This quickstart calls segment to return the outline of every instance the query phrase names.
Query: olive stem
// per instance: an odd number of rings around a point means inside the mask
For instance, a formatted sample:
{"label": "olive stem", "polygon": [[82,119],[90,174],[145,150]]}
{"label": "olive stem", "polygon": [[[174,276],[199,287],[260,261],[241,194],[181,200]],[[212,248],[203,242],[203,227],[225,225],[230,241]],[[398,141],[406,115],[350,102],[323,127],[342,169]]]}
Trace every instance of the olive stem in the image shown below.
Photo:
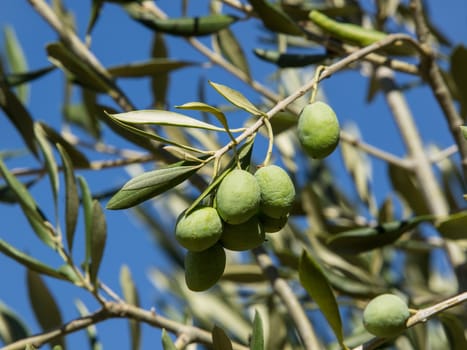
{"label": "olive stem", "polygon": [[273,131],[272,126],[268,118],[264,117],[263,116],[264,121],[264,125],[266,126],[268,137],[268,146],[265,158],[263,162],[263,166],[267,166],[270,162],[271,157],[272,155],[274,143],[274,135]]}
{"label": "olive stem", "polygon": [[326,68],[326,66],[321,65],[316,68],[316,70],[313,79],[315,82],[315,83],[312,88],[312,92],[310,97],[309,104],[312,104],[315,100],[315,99],[318,89],[319,78],[321,74]]}

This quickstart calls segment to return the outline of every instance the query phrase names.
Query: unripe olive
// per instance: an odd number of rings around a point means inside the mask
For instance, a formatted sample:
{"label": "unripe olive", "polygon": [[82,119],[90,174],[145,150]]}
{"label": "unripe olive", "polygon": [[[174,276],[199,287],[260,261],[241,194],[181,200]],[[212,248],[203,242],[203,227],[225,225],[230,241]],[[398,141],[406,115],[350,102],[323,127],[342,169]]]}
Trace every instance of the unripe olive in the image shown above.
{"label": "unripe olive", "polygon": [[259,209],[260,199],[260,188],[255,178],[252,174],[245,170],[235,169],[228,174],[222,181],[219,186],[216,195],[216,207],[219,214],[224,221],[230,224],[239,224],[245,222],[257,213]]}
{"label": "unripe olive", "polygon": [[219,280],[223,273],[225,268],[226,260],[225,252],[221,245],[217,243],[206,250],[197,252],[188,251],[185,257],[185,280],[188,288],[193,291],[203,291],[208,289],[214,285]]}
{"label": "unripe olive", "polygon": [[201,251],[206,249],[215,244],[221,236],[223,228],[222,221],[215,208],[210,207],[203,207],[194,210],[187,215],[183,212],[176,221],[175,234],[177,240],[182,246],[191,251]]}
{"label": "unripe olive", "polygon": [[254,216],[247,221],[241,224],[233,225],[225,224],[223,232],[220,241],[224,248],[235,251],[242,251],[252,249],[262,244],[265,239],[265,232],[257,216]]}
{"label": "unripe olive", "polygon": [[410,315],[410,314],[407,304],[398,296],[391,294],[382,294],[371,300],[367,305],[363,313],[363,323],[367,331],[377,336],[384,337],[391,337],[396,335],[403,331],[406,327],[405,324]]}
{"label": "unripe olive", "polygon": [[280,218],[272,218],[262,214],[260,214],[259,218],[262,225],[266,233],[274,233],[280,231],[287,224],[288,220],[288,216],[284,216]]}
{"label": "unripe olive", "polygon": [[313,158],[321,159],[331,154],[338,145],[340,129],[338,120],[335,113],[331,107],[325,103],[319,101],[307,105],[303,109],[300,114],[297,127],[299,141],[307,154]]}
{"label": "unripe olive", "polygon": [[285,170],[276,165],[271,165],[262,167],[256,171],[255,176],[260,188],[261,193],[260,212],[268,216],[269,217],[278,219],[287,216],[292,206],[295,195],[295,190],[293,182]]}

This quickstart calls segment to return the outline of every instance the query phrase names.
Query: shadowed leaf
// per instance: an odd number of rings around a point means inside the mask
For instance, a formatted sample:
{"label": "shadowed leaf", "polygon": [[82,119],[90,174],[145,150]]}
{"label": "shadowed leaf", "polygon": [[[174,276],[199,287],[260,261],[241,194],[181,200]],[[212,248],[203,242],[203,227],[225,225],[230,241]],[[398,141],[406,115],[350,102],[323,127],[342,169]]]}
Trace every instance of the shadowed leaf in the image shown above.
{"label": "shadowed leaf", "polygon": [[0,302],[0,340],[5,344],[9,344],[21,339],[28,337],[30,334],[29,330],[24,322],[10,309],[7,306]]}
{"label": "shadowed leaf", "polygon": [[[89,349],[94,350],[102,350],[103,348],[98,336],[97,332],[97,328],[95,325],[91,325],[87,327],[86,326],[86,331],[89,343]],[[88,316],[89,312],[86,306],[81,300],[77,299],[75,302],[76,307],[82,317]]]}
{"label": "shadowed leaf", "polygon": [[102,208],[100,204],[97,200],[93,200],[92,207],[92,222],[91,247],[91,257],[90,274],[91,282],[97,285],[99,268],[101,263],[105,247],[107,235],[107,228],[105,216],[103,212]]}
{"label": "shadowed leaf", "polygon": [[5,76],[5,80],[8,86],[12,87],[26,83],[40,78],[50,72],[56,68],[53,66],[47,67],[31,71],[25,72],[12,73]]}
{"label": "shadowed leaf", "polygon": [[82,176],[78,176],[78,182],[80,187],[81,193],[81,201],[83,208],[84,213],[85,231],[85,256],[83,264],[84,271],[87,273],[90,273],[91,256],[92,252],[93,218],[93,199],[90,190],[86,181]]}
{"label": "shadowed leaf", "polygon": [[162,345],[164,350],[177,350],[176,346],[175,345],[169,335],[165,329],[162,329],[162,337],[161,335]]}
{"label": "shadowed leaf", "polygon": [[[123,265],[120,271],[120,284],[123,294],[124,298],[126,302],[132,305],[139,306],[139,298],[136,287],[132,278],[131,273],[127,265]],[[135,320],[129,320],[130,331],[131,337],[131,350],[137,350],[140,348],[141,338],[141,330],[140,323]]]}
{"label": "shadowed leaf", "polygon": [[331,56],[328,54],[293,54],[281,53],[277,51],[258,49],[254,49],[254,54],[259,58],[264,61],[272,63],[282,68],[300,67],[304,67],[309,65],[320,64]]}
{"label": "shadowed leaf", "polygon": [[243,72],[250,78],[250,69],[246,58],[241,45],[240,45],[232,31],[228,28],[227,28],[220,31],[214,36],[215,44],[214,48],[228,61]]}
{"label": "shadowed leaf", "polygon": [[467,75],[467,47],[460,45],[455,47],[451,55],[450,60],[450,72],[453,79],[455,83],[458,97],[461,107],[461,115],[465,121],[467,117],[467,79],[463,78]]}
{"label": "shadowed leaf", "polygon": [[154,58],[145,62],[133,63],[129,64],[110,67],[108,69],[109,73],[116,77],[133,78],[151,76],[166,73],[182,68],[189,66],[195,65],[195,62],[183,61],[172,60],[167,58]]}
{"label": "shadowed leaf", "polygon": [[303,34],[299,26],[284,12],[278,7],[272,4],[265,0],[247,0],[251,5],[262,21],[265,27],[272,31],[286,34],[298,36]]}
{"label": "shadowed leaf", "polygon": [[212,332],[213,350],[232,350],[232,342],[222,328],[218,327],[219,326],[214,326]]}

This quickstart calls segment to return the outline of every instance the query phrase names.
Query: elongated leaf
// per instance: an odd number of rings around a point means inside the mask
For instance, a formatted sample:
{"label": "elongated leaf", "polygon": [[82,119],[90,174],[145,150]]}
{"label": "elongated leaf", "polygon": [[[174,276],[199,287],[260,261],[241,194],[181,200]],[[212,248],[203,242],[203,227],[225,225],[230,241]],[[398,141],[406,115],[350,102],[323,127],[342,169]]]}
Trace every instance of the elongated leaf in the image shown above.
{"label": "elongated leaf", "polygon": [[89,270],[91,262],[92,241],[93,227],[93,201],[92,196],[90,190],[86,181],[82,176],[78,176],[78,182],[80,187],[81,193],[81,200],[83,208],[84,213],[85,227],[85,256],[83,264],[84,270],[87,273],[91,272]]}
{"label": "elongated leaf", "polygon": [[93,68],[88,66],[61,43],[51,43],[46,46],[47,53],[53,64],[54,64],[66,72],[75,81],[81,85],[96,91],[99,92],[107,92],[111,91],[113,87],[111,82],[106,78],[104,78],[97,73]]}
{"label": "elongated leaf", "polygon": [[262,21],[265,27],[272,31],[297,36],[302,35],[302,32],[299,26],[284,12],[278,7],[272,4],[265,0],[247,0],[251,5]]}
{"label": "elongated leaf", "polygon": [[465,328],[462,322],[459,317],[451,313],[447,312],[440,313],[438,316],[446,333],[450,346],[449,348],[452,350],[461,350],[467,348],[467,341],[465,333]]}
{"label": "elongated leaf", "polygon": [[97,200],[93,200],[92,207],[92,222],[91,247],[91,257],[90,274],[91,282],[97,285],[99,268],[101,263],[105,247],[107,235],[107,227],[104,213],[100,204]]}
{"label": "elongated leaf", "polygon": [[4,304],[0,302],[0,340],[5,344],[9,344],[18,340],[28,337],[30,334],[30,332],[26,325],[20,318],[20,317]]}
{"label": "elongated leaf", "polygon": [[467,234],[466,230],[467,226],[467,211],[461,211],[463,212],[456,213],[449,216],[443,220],[437,223],[436,226],[438,230],[442,236],[448,239],[467,239]]}
{"label": "elongated leaf", "polygon": [[[127,265],[123,265],[120,271],[120,284],[123,294],[125,301],[130,304],[134,305],[139,306],[139,297],[130,271]],[[131,337],[131,349],[136,350],[140,349],[141,335],[141,330],[140,323],[135,320],[129,320],[130,331]]]}
{"label": "elongated leaf", "polygon": [[56,207],[57,205],[59,186],[58,167],[55,160],[52,149],[46,137],[45,132],[40,123],[35,123],[34,127],[35,129],[35,134],[40,148],[43,154],[46,168],[48,173],[54,201]]}
{"label": "elongated leaf", "polygon": [[465,63],[467,60],[467,46],[459,45],[454,49],[450,58],[450,72],[453,79],[455,83],[459,100],[461,107],[461,114],[465,121],[467,117],[467,80],[462,78],[467,75],[467,67]]}
{"label": "elongated leaf", "polygon": [[92,31],[101,13],[102,8],[104,1],[105,0],[92,0],[91,13],[88,22],[86,30],[86,41],[89,42],[91,34]]}
{"label": "elongated leaf", "polygon": [[177,350],[176,346],[175,345],[169,335],[165,329],[162,329],[162,337],[161,335],[162,345],[164,350]]}
{"label": "elongated leaf", "polygon": [[101,133],[100,125],[99,125],[95,116],[90,113],[87,107],[84,103],[80,102],[74,103],[70,103],[67,101],[64,105],[63,110],[63,114],[65,117],[66,121],[70,123],[79,127],[88,133],[93,137],[97,139],[100,137]]}
{"label": "elongated leaf", "polygon": [[344,348],[346,348],[343,342],[343,336],[342,323],[336,299],[328,281],[317,261],[305,250],[304,250],[300,259],[299,268],[299,278],[301,283],[313,300],[318,306],[333,330],[340,345]]}
{"label": "elongated leaf", "polygon": [[[4,185],[0,185],[0,202],[7,203],[11,204],[18,203],[18,199],[15,193],[8,184],[2,184]],[[40,180],[40,179],[39,175],[38,177],[23,183],[23,184],[26,188],[30,188],[32,186]]]}
{"label": "elongated leaf", "polygon": [[222,56],[232,64],[243,72],[250,78],[250,69],[245,55],[242,47],[239,43],[233,32],[228,28],[226,28],[218,32],[214,37],[216,46],[214,46]]}
{"label": "elongated leaf", "polygon": [[60,153],[62,161],[63,170],[65,181],[65,214],[66,234],[68,250],[71,252],[73,248],[74,236],[78,217],[79,209],[79,199],[77,187],[74,172],[73,166],[69,156],[66,150],[59,144],[56,145]]}
{"label": "elongated leaf", "polygon": [[[86,331],[89,343],[89,349],[94,350],[102,350],[103,348],[98,336],[97,332],[97,328],[95,325],[91,325],[87,327],[86,326]],[[75,301],[76,308],[77,308],[81,316],[84,317],[89,315],[89,311],[86,306],[82,301],[78,299],[78,300]]]}
{"label": "elongated leaf", "polygon": [[0,106],[19,133],[28,148],[37,159],[38,157],[38,153],[37,146],[35,142],[34,127],[33,128],[34,122],[28,111],[15,94],[11,92],[7,85],[0,80]]}
{"label": "elongated leaf", "polygon": [[5,240],[0,239],[0,252],[14,260],[29,269],[41,274],[48,275],[48,276],[63,280],[70,280],[69,276],[61,271],[60,271],[48,266],[26,254],[18,250],[4,241]]}
{"label": "elongated leaf", "polygon": [[[167,91],[169,86],[170,80],[170,75],[167,73],[161,73],[151,78],[151,84],[153,99],[153,105],[157,108],[165,108],[167,104]],[[151,56],[156,59],[167,59],[169,56],[168,50],[163,33],[155,33],[152,46]]]}
{"label": "elongated leaf", "polygon": [[256,309],[253,324],[253,331],[251,337],[250,350],[265,350],[264,335],[263,326],[261,317],[257,310]]}
{"label": "elongated leaf", "polygon": [[262,116],[265,114],[254,106],[242,93],[227,86],[210,81],[209,84],[220,94],[226,99],[234,105],[256,116]]}
{"label": "elongated leaf", "polygon": [[230,131],[227,120],[223,112],[217,108],[213,106],[206,104],[202,102],[191,102],[178,106],[176,106],[176,108],[181,109],[191,110],[195,110],[203,112],[207,112],[213,114],[217,119],[223,125],[225,130],[229,132]]}
{"label": "elongated leaf", "polygon": [[233,349],[231,340],[229,338],[222,328],[218,327],[219,326],[214,326],[212,332],[213,350],[231,350]]}
{"label": "elongated leaf", "polygon": [[[63,323],[61,314],[58,306],[48,288],[39,275],[29,270],[27,272],[27,284],[29,299],[36,318],[43,331],[49,331],[61,326]],[[51,341],[51,346],[59,345],[63,347],[65,346],[65,341],[62,336]]]}
{"label": "elongated leaf", "polygon": [[48,66],[48,67],[26,72],[13,73],[9,74],[4,78],[8,86],[12,87],[26,83],[40,78],[41,77],[54,70],[56,68],[53,66]]}
{"label": "elongated leaf", "polygon": [[164,58],[154,58],[150,60],[145,62],[132,63],[124,65],[109,67],[108,70],[111,75],[115,77],[122,77],[131,78],[151,76],[170,72],[182,68],[194,65],[198,63],[187,61],[181,61]]}
{"label": "elongated leaf", "polygon": [[272,63],[282,68],[299,67],[304,67],[309,65],[320,64],[331,56],[328,54],[295,54],[281,53],[277,51],[259,49],[255,49],[254,54],[259,58],[264,61]]}
{"label": "elongated leaf", "polygon": [[[5,48],[8,64],[12,73],[22,73],[28,70],[26,58],[20,44],[13,27],[5,26],[4,29]],[[26,103],[28,99],[29,93],[28,85],[24,85],[17,88],[18,97],[22,103]]]}
{"label": "elongated leaf", "polygon": [[222,276],[222,279],[237,283],[253,283],[264,282],[268,280],[264,275],[261,269],[258,265],[238,264],[228,264]]}
{"label": "elongated leaf", "polygon": [[393,243],[406,232],[413,229],[420,223],[433,220],[434,217],[430,215],[425,215],[412,218],[407,220],[384,223],[375,227],[366,227],[348,231],[332,236],[328,241],[328,246],[333,250],[343,254],[357,254],[386,246]]}
{"label": "elongated leaf", "polygon": [[183,127],[197,128],[215,131],[226,131],[222,128],[220,128],[208,123],[203,122],[193,118],[178,113],[162,110],[138,110],[138,111],[116,114],[109,114],[110,117],[122,122],[132,124],[140,124],[161,125]]}
{"label": "elongated leaf", "polygon": [[55,234],[51,224],[44,218],[38,206],[24,185],[13,175],[11,173],[0,158],[0,172],[7,183],[9,185],[16,195],[20,205],[30,224],[34,231],[41,240],[50,247],[55,248],[54,236]]}
{"label": "elongated leaf", "polygon": [[187,179],[199,170],[202,165],[189,165],[185,166],[177,166],[164,168],[145,173],[131,180],[125,184],[123,188],[112,197],[107,204],[107,209],[123,209],[131,207],[141,203],[162,193],[174,187]]}

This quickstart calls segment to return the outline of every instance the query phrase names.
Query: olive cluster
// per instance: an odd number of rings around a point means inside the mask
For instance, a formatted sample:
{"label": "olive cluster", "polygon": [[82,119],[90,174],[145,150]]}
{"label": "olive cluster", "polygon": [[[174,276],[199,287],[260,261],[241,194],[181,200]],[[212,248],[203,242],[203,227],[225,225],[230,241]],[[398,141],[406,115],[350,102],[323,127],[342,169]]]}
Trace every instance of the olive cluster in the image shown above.
{"label": "olive cluster", "polygon": [[182,213],[176,222],[175,233],[177,241],[188,250],[185,260],[185,278],[188,288],[194,291],[200,291],[208,289],[217,282],[224,272],[226,260],[224,248],[235,251],[242,251],[252,249],[262,244],[265,240],[265,234],[279,231],[286,225],[295,195],[295,189],[292,181],[286,171],[275,165],[270,165],[259,168],[254,175],[245,170],[237,169],[230,172],[222,181],[217,190],[214,202],[215,207],[199,207],[188,214]]}

